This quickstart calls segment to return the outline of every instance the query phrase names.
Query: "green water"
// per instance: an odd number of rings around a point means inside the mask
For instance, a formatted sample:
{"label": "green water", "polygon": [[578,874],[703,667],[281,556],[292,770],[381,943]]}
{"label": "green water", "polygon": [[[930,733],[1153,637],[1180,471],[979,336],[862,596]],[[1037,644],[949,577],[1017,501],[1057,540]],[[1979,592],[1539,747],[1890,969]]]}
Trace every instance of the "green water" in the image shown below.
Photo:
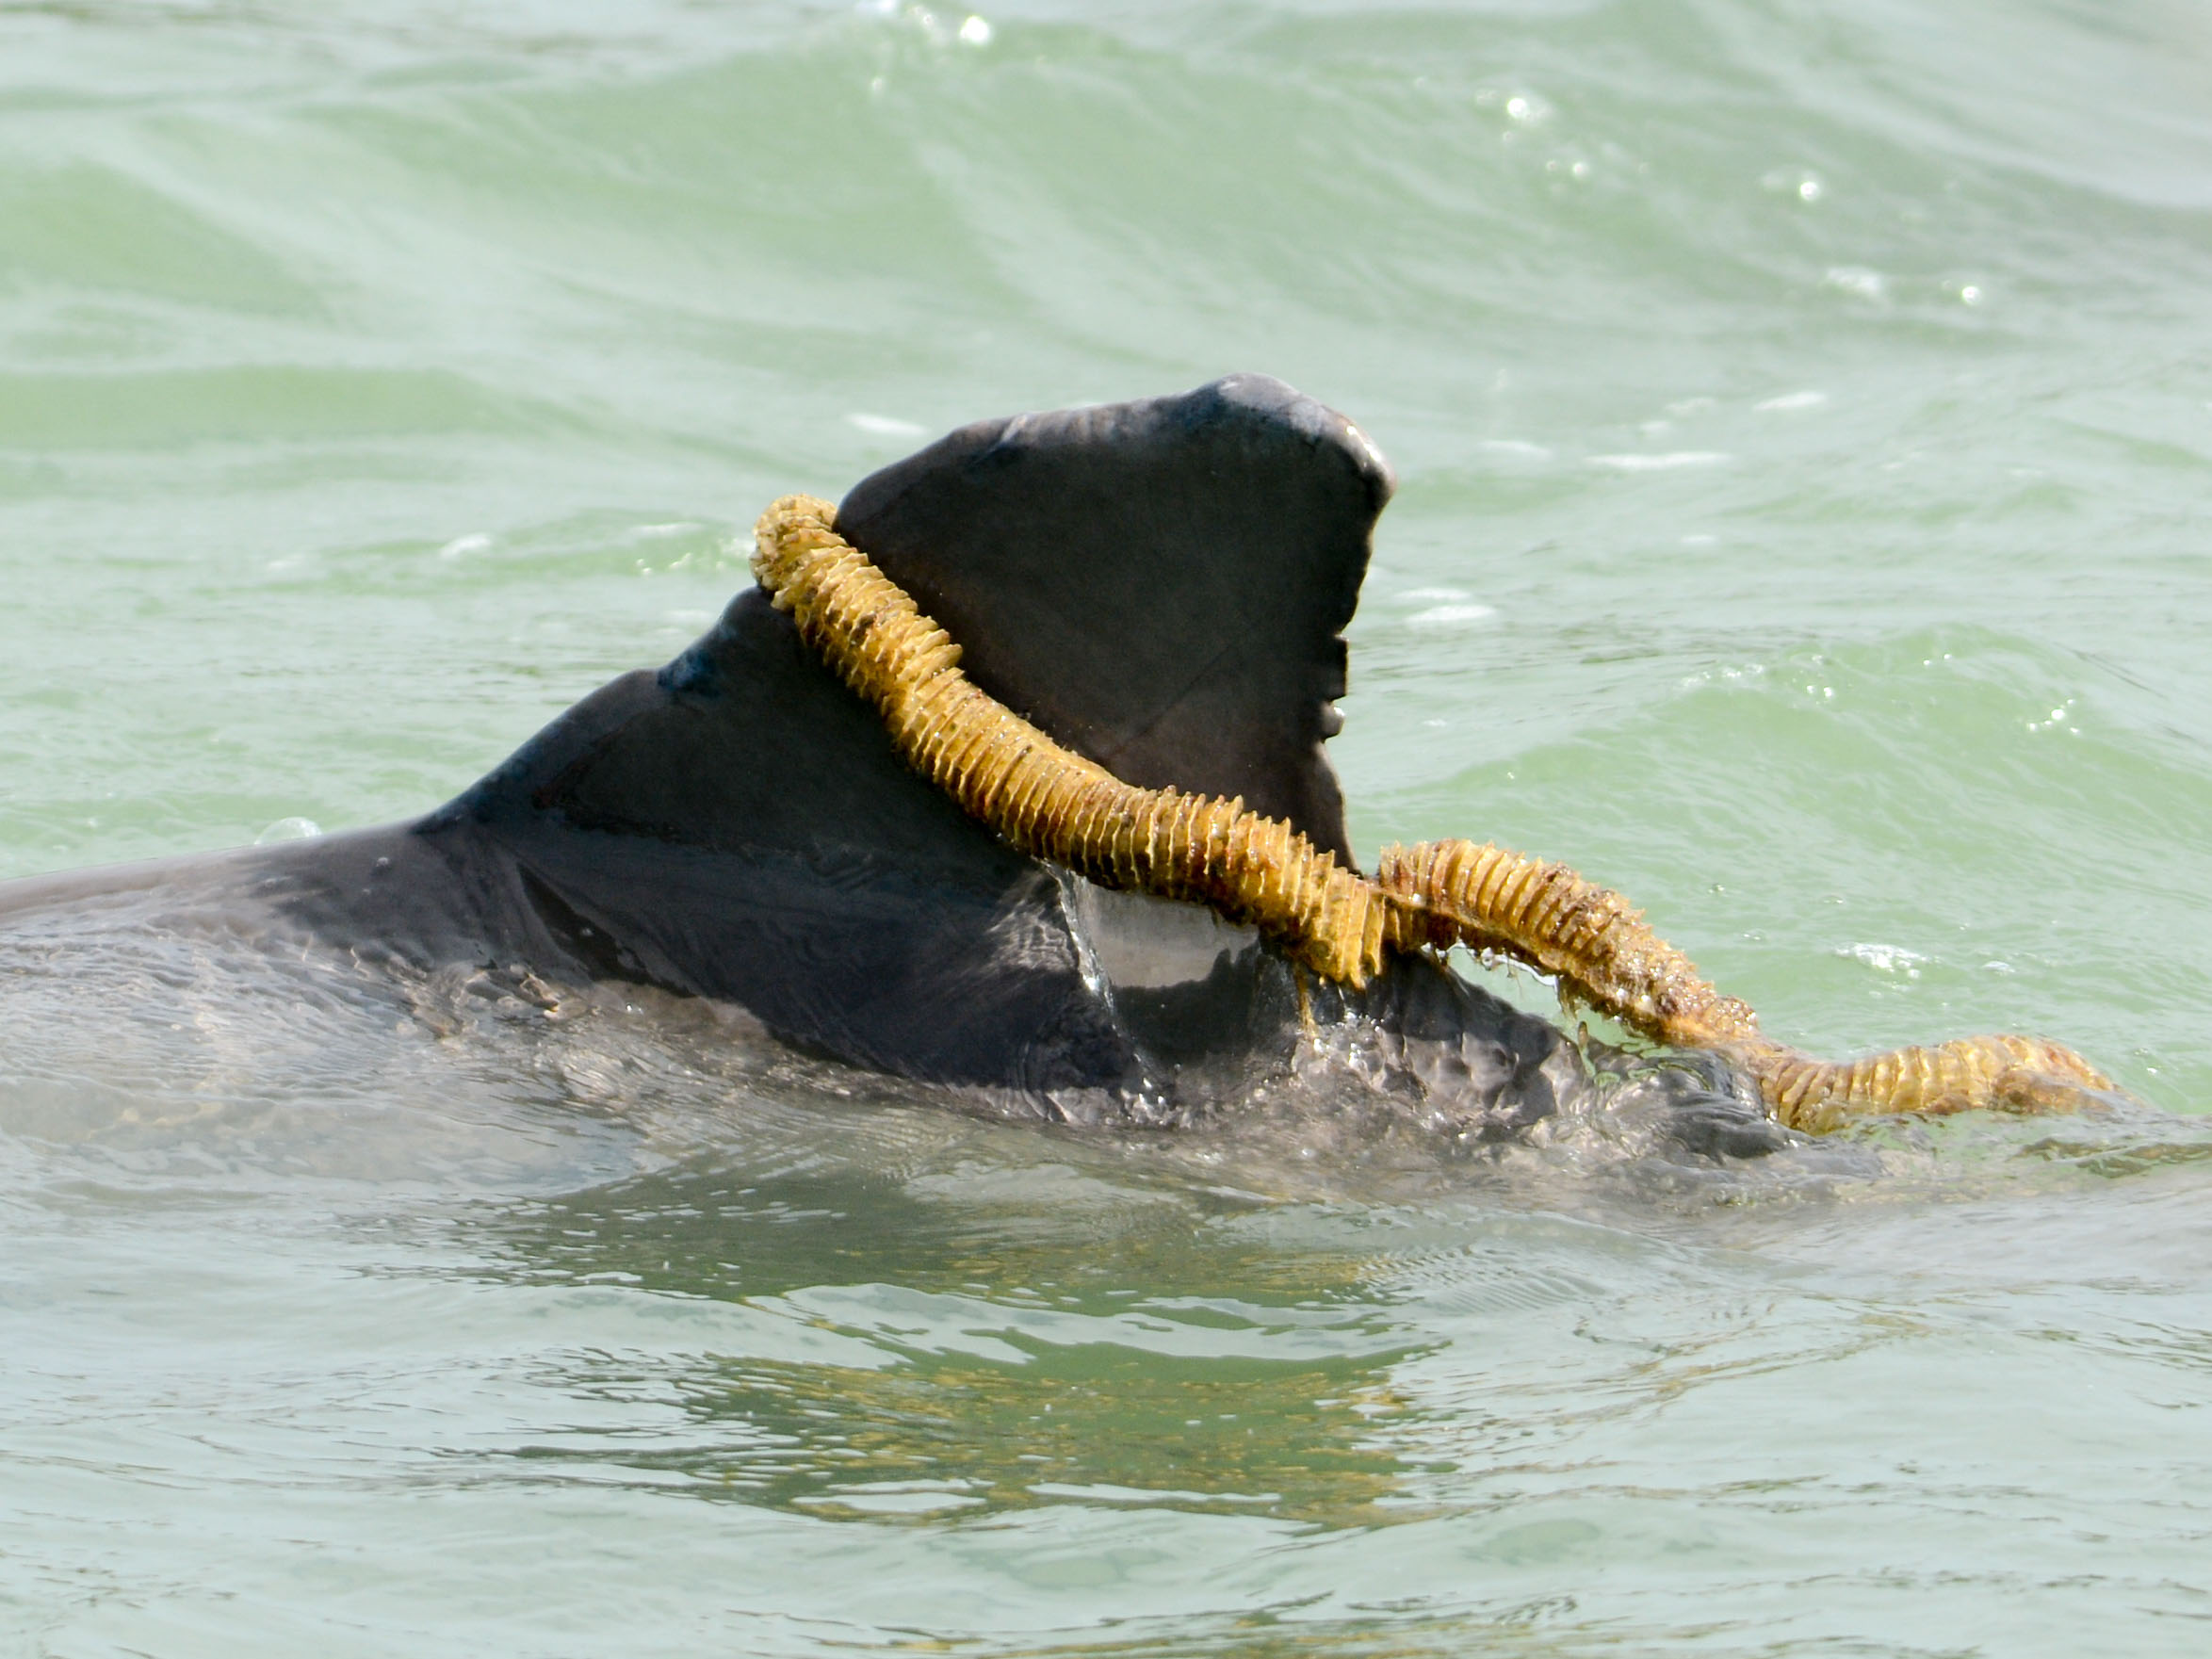
{"label": "green water", "polygon": [[0,1645],[21,1654],[2186,1653],[2212,1610],[2212,22],[2183,0],[1534,4],[915,8],[341,4],[0,5],[0,877],[396,819],[445,799],[596,683],[675,654],[743,582],[743,529],[776,493],[829,494],[962,420],[1270,371],[1354,415],[1401,472],[1358,619],[1339,756],[1359,843],[1458,832],[1564,858],[1619,887],[1776,1033],[1827,1051],[2022,1026],[2074,1043],[2169,1118],[1907,1126],[1757,1166],[1698,1168],[1585,1131],[1468,1163],[1400,1139],[1258,1147],[1228,1138],[1058,1134],[961,1118],[916,1091],[740,1055],[697,1010],[610,1007],[568,1033],[367,1032],[233,960],[14,958],[0,995]]}

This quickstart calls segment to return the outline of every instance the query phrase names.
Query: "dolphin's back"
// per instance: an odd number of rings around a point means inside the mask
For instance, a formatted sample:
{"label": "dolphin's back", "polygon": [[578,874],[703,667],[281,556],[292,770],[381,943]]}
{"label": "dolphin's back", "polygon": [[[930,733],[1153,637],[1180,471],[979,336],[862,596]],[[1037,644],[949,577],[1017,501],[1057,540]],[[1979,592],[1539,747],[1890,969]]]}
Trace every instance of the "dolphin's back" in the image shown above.
{"label": "dolphin's back", "polygon": [[907,1076],[1040,1089],[1124,1084],[1135,1060],[1084,969],[1057,880],[979,827],[900,761],[878,720],[805,650],[788,620],[755,591],[740,594],[708,634],[660,673],[626,675],[576,707],[416,832],[431,842],[481,836],[513,867],[537,919],[568,955],[594,973],[742,1003],[786,1039]]}
{"label": "dolphin's back", "polygon": [[[420,830],[429,838],[483,834],[513,863],[544,930],[593,971],[741,1002],[787,1038],[909,1076],[1041,1088],[1135,1084],[1143,1064],[1082,940],[1060,878],[1004,845],[901,763],[874,713],[838,682],[756,590],[736,598],[712,631],[658,675],[628,675],[574,708]],[[1276,381],[1244,375],[1175,398],[979,423],[861,482],[839,510],[838,525],[955,634],[975,679],[1061,740],[1141,784],[1237,795],[1346,854],[1340,790],[1322,750],[1345,680],[1343,641],[1391,474],[1350,423]]]}
{"label": "dolphin's back", "polygon": [[[668,668],[625,675],[580,702],[451,804],[410,824],[169,867],[150,880],[268,919],[272,929],[431,967],[453,960],[646,984],[740,1003],[787,1040],[905,1076],[1032,1090],[1142,1088],[1150,1064],[1074,909],[1068,879],[1016,853],[901,763],[876,716],[808,652],[787,618],[752,589]],[[1351,423],[1277,382],[1239,375],[1179,397],[979,423],[861,482],[839,508],[838,526],[961,641],[975,681],[1062,741],[1140,785],[1239,796],[1348,857],[1340,791],[1323,751],[1345,681],[1343,640],[1391,475]],[[1244,991],[1214,987],[1225,1028],[1245,1035]]]}

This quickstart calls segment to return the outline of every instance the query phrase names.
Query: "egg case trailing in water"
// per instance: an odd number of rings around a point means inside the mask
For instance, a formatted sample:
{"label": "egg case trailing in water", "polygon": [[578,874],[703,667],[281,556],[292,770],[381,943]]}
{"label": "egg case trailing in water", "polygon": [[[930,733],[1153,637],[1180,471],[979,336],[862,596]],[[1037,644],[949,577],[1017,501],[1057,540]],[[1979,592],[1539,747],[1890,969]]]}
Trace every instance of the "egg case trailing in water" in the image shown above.
{"label": "egg case trailing in water", "polygon": [[[1133,786],[1093,758],[1073,753],[978,685],[961,666],[963,647],[843,533],[842,512],[813,497],[789,496],[770,507],[756,528],[756,577],[848,684],[875,707],[905,761],[1017,848],[1123,889],[1208,904],[1230,919],[1254,923],[1323,976],[1361,990],[1381,968],[1385,951],[1463,945],[1504,951],[1559,978],[1563,989],[1661,1042],[1721,1051],[1751,1074],[1776,1116],[1797,1128],[1824,1129],[1863,1113],[2067,1109],[2110,1082],[2072,1051],[2046,1040],[1999,1034],[1909,1048],[1844,1065],[1819,1061],[1764,1037],[1748,1004],[1719,995],[1618,896],[1561,867],[1459,839],[1389,850],[1380,885],[1363,880],[1285,820],[1247,808],[1243,798]],[[947,545],[992,520],[987,477],[983,492],[931,491],[931,501],[958,517],[937,532]],[[870,484],[904,472],[930,483],[975,465],[958,435]],[[1036,522],[1016,516],[1004,530],[1013,546],[1033,545]],[[941,544],[909,528],[904,549],[935,549],[942,571]],[[971,554],[957,570],[1008,562]],[[1093,729],[1093,755],[1117,739]]]}

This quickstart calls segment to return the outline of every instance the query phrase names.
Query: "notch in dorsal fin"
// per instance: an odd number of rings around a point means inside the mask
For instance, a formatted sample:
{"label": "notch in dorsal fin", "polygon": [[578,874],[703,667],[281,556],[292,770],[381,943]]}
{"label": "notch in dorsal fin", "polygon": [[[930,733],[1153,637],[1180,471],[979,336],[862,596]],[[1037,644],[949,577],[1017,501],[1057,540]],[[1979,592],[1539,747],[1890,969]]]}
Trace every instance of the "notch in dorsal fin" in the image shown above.
{"label": "notch in dorsal fin", "polygon": [[858,483],[838,507],[838,526],[964,645],[963,666],[979,685],[1067,745],[1138,786],[1244,798],[1254,810],[1288,820],[1318,846],[1350,859],[1340,789],[1321,746],[1342,724],[1333,701],[1345,691],[1345,627],[1369,560],[1373,524],[1395,484],[1387,463],[1349,420],[1270,377],[1238,374],[1179,396],[975,423]]}

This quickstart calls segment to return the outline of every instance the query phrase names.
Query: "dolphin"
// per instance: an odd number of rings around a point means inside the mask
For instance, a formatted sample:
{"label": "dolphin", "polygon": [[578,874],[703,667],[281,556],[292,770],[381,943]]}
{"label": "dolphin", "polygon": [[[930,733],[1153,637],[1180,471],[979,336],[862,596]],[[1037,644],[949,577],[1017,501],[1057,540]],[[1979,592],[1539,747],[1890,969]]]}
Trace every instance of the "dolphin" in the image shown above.
{"label": "dolphin", "polygon": [[[412,821],[324,838],[0,884],[0,934],[32,927],[64,939],[72,915],[251,935],[274,957],[323,948],[416,976],[458,968],[539,986],[624,982],[741,1008],[782,1043],[857,1067],[973,1091],[1047,1120],[1174,1123],[1206,1111],[1226,1074],[1280,1061],[1318,1029],[1355,1033],[1407,1099],[1474,1136],[1510,1135],[1590,1092],[1590,1065],[1562,1033],[1425,958],[1401,958],[1361,993],[1309,984],[1267,943],[1191,908],[1108,893],[1014,851],[902,764],[876,717],[804,646],[789,619],[751,588],[672,663],[622,675],[571,708],[454,800]],[[1340,728],[1350,621],[1393,473],[1350,420],[1270,377],[1240,373],[1178,396],[977,422],[861,480],[838,508],[838,528],[963,643],[969,676],[1061,742],[1136,785],[1242,798],[1350,861],[1341,790],[1324,747]],[[1696,1089],[1723,1150],[1763,1150],[1777,1135],[1735,1083],[1708,1070]]]}

